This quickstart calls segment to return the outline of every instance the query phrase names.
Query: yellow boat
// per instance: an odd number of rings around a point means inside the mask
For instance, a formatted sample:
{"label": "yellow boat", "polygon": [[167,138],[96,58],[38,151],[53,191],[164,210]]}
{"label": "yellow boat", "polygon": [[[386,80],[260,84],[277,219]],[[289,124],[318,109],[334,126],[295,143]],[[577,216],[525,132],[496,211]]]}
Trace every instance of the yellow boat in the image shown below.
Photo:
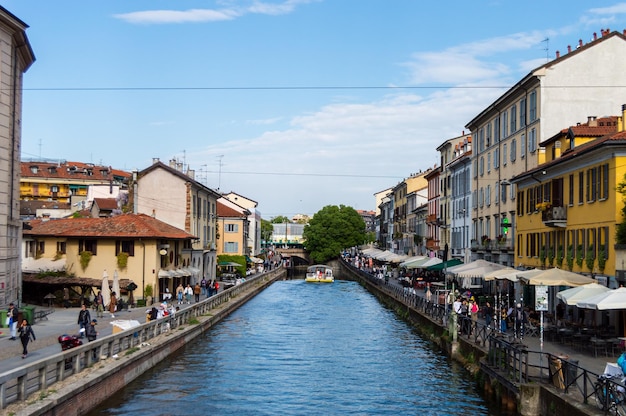
{"label": "yellow boat", "polygon": [[330,283],[334,282],[333,271],[331,267],[326,265],[314,265],[308,267],[305,279],[306,282],[323,283]]}

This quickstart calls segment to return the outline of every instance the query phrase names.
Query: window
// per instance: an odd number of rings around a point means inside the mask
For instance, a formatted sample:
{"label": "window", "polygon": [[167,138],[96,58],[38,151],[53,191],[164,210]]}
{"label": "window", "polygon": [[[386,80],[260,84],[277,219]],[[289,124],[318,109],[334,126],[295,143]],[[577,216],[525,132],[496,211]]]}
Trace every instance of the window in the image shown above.
{"label": "window", "polygon": [[491,153],[488,153],[487,156],[487,172],[490,172],[491,170]]}
{"label": "window", "polygon": [[45,252],[45,242],[43,241],[37,241],[37,244],[36,255],[39,256],[43,255]]}
{"label": "window", "polygon": [[499,202],[500,192],[499,192],[501,184],[500,185],[500,181],[496,181],[496,183],[494,189],[494,201],[497,205]]}
{"label": "window", "polygon": [[473,164],[473,177],[476,178],[478,177],[478,171],[479,173],[478,166],[478,159],[474,159]]}
{"label": "window", "polygon": [[84,251],[88,251],[92,253],[92,255],[96,255],[97,253],[97,240],[79,239],[79,254]]}
{"label": "window", "polygon": [[520,128],[522,128],[526,126],[526,98],[522,98],[520,101]]}
{"label": "window", "polygon": [[587,170],[586,194],[587,202],[594,202],[596,198],[597,190],[597,168],[592,168]]}
{"label": "window", "polygon": [[507,164],[507,143],[504,143],[503,146],[503,150],[502,155],[503,161],[502,161],[504,166],[508,165]]}
{"label": "window", "polygon": [[481,209],[484,205],[484,188],[480,188],[479,195],[479,205]]}
{"label": "window", "polygon": [[502,113],[501,128],[501,138],[503,139],[507,137],[508,135],[508,114],[506,111]]}
{"label": "window", "polygon": [[491,198],[490,185],[488,185],[486,189],[486,205],[489,206],[491,205]]}
{"label": "window", "polygon": [[528,139],[529,153],[533,153],[537,150],[536,137],[536,129],[532,128],[530,131]]}
{"label": "window", "polygon": [[37,174],[39,170],[38,166],[34,165],[30,166],[30,169],[33,174]]}
{"label": "window", "polygon": [[499,168],[500,162],[500,153],[499,148],[496,148],[494,151],[494,168]]}
{"label": "window", "polygon": [[525,158],[524,157],[526,153],[526,139],[525,134],[522,134],[520,138],[520,142],[521,158]]}
{"label": "window", "polygon": [[66,242],[57,242],[56,245],[57,247],[56,252],[62,254],[66,254]]}
{"label": "window", "polygon": [[479,172],[480,170],[480,176],[483,176],[484,174],[484,156],[481,156],[480,161]]}
{"label": "window", "polygon": [[536,120],[538,116],[537,111],[537,97],[536,90],[535,90],[530,93],[529,98],[529,120],[531,123],[535,121]]}
{"label": "window", "polygon": [[579,184],[578,188],[579,196],[578,201],[579,205],[584,203],[584,174],[581,170],[581,172],[579,172],[579,176],[578,181],[579,181],[578,186]]}
{"label": "window", "polygon": [[500,135],[501,131],[500,130],[500,117],[496,117],[494,121],[494,144],[499,142],[501,136]]}
{"label": "window", "polygon": [[485,136],[484,132],[485,134],[484,128],[481,128],[479,134],[479,152],[483,152],[485,148],[484,142]]}
{"label": "window", "polygon": [[574,176],[575,175],[571,174],[569,176],[569,195],[568,202],[569,206],[573,206],[574,202]]}
{"label": "window", "polygon": [[132,240],[116,240],[116,247],[115,254],[116,256],[122,252],[126,253],[130,256],[134,256],[134,241]]}
{"label": "window", "polygon": [[602,194],[601,198],[604,200],[608,199],[609,195],[609,165],[605,163],[602,167]]}
{"label": "window", "polygon": [[224,247],[224,252],[227,253],[237,253],[238,251],[238,242],[225,242]]}
{"label": "window", "polygon": [[517,107],[515,104],[511,107],[510,112],[510,130],[511,134],[515,133],[517,130]]}
{"label": "window", "polygon": [[486,127],[485,144],[486,148],[490,147],[491,141],[491,123],[488,123]]}
{"label": "window", "polygon": [[225,232],[234,233],[234,232],[238,232],[238,224],[226,224],[225,227]]}
{"label": "window", "polygon": [[511,143],[510,155],[510,159],[512,163],[513,162],[516,160],[516,156],[517,140],[515,139],[513,139]]}

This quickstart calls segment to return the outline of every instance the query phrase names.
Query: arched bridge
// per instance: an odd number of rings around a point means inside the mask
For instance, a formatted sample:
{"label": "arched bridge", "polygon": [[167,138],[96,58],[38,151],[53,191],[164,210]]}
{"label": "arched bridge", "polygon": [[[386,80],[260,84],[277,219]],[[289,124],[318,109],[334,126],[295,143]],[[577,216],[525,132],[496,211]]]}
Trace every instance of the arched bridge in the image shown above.
{"label": "arched bridge", "polygon": [[287,257],[291,257],[294,266],[302,265],[306,265],[310,264],[310,260],[309,253],[304,250],[305,249],[299,248],[276,248],[276,251],[282,255],[280,256]]}

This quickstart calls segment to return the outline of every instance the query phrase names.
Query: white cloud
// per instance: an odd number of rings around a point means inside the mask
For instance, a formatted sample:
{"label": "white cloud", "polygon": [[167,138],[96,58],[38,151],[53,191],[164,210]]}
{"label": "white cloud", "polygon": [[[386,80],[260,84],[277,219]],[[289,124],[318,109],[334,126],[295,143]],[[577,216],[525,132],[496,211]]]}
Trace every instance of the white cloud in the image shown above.
{"label": "white cloud", "polygon": [[249,6],[234,6],[217,9],[191,9],[183,11],[175,10],[154,10],[140,11],[113,15],[116,18],[134,24],[161,24],[211,22],[232,20],[247,14],[280,15],[292,13],[298,5],[311,3],[319,0],[287,0],[280,3],[270,3],[255,1]]}
{"label": "white cloud", "polygon": [[626,3],[617,3],[616,5],[600,8],[595,8],[589,9],[588,13],[599,15],[603,15],[626,14]]}

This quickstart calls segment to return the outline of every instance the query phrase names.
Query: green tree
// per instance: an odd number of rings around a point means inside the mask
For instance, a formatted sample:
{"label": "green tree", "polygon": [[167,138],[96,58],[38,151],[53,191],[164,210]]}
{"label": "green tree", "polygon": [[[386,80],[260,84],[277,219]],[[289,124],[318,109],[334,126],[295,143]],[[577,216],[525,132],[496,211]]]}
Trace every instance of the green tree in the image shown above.
{"label": "green tree", "polygon": [[274,224],[283,223],[291,223],[292,221],[288,218],[285,216],[276,216],[278,217],[273,217],[270,221],[270,223]]}
{"label": "green tree", "polygon": [[338,206],[332,205],[327,205],[315,214],[304,228],[303,235],[305,242],[305,246],[314,262],[321,263],[338,256],[342,249],[363,244],[366,239],[365,227],[365,223],[360,215],[351,207],[342,205]]}
{"label": "green tree", "polygon": [[273,232],[273,226],[271,222],[267,220],[262,219],[261,222],[261,237],[263,241],[267,241],[267,242],[271,240]]}

